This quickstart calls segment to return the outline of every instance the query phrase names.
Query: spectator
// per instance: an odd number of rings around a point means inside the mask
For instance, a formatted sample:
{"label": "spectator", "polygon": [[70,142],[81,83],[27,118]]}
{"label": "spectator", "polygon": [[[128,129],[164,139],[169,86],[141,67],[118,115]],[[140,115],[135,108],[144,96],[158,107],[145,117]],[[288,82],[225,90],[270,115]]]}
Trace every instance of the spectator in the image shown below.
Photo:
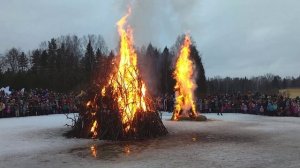
{"label": "spectator", "polygon": [[3,103],[0,99],[0,118],[4,117],[4,113],[5,107],[4,101]]}
{"label": "spectator", "polygon": [[0,94],[0,117],[13,117],[13,116],[17,117],[21,116],[38,115],[42,115],[59,113],[64,112],[64,113],[73,112],[78,112],[75,102],[76,96],[69,94],[65,94],[63,95],[59,93],[53,92],[48,91],[50,90],[38,89],[33,89],[25,92],[23,88],[21,91],[13,91],[8,95],[1,91]]}
{"label": "spectator", "polygon": [[300,116],[300,106],[299,104],[300,98],[290,99],[292,98],[285,98],[281,96],[275,95],[265,95],[257,93],[251,94],[243,95],[239,93],[230,95],[229,94],[221,95],[214,95],[208,96],[202,101],[203,103],[204,112],[217,112],[215,113],[224,112],[240,112],[244,113],[264,115],[277,116]]}

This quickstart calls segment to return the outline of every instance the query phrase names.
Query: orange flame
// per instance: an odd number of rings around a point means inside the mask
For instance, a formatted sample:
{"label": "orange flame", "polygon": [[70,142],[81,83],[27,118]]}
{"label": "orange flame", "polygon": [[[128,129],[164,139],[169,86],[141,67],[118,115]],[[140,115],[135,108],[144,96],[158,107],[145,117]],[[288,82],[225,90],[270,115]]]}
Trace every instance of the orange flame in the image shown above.
{"label": "orange flame", "polygon": [[[120,50],[119,52],[120,58],[116,74],[113,74],[109,83],[112,87],[113,91],[112,91],[118,103],[118,107],[122,118],[122,122],[125,126],[125,131],[129,131],[131,128],[131,122],[133,121],[135,114],[139,111],[146,111],[147,109],[145,100],[146,88],[144,83],[139,81],[139,72],[137,66],[137,55],[133,45],[134,44],[132,30],[129,25],[125,27],[127,20],[131,12],[130,8],[128,13],[120,19],[117,23],[119,36],[120,36]],[[104,87],[101,92],[103,96],[107,92]]]}
{"label": "orange flame", "polygon": [[176,95],[175,106],[173,116],[174,121],[175,120],[179,120],[177,119],[182,111],[182,115],[188,115],[189,112],[191,112],[193,117],[197,116],[194,98],[194,92],[197,86],[193,78],[194,68],[193,63],[190,58],[190,52],[191,40],[189,35],[186,35],[183,43],[180,49],[178,58],[176,64],[175,70],[173,74],[176,81],[175,90],[175,97]]}
{"label": "orange flame", "polygon": [[90,131],[93,135],[92,137],[95,138],[98,134],[96,128],[97,130],[98,124],[97,120],[95,120],[92,127]]}

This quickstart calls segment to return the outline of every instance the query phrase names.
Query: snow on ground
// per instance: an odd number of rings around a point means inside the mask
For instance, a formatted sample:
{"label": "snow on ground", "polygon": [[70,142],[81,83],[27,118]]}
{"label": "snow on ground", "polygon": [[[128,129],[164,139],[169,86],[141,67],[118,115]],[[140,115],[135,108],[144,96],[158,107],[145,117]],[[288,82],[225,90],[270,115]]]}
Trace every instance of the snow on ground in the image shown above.
{"label": "snow on ground", "polygon": [[88,140],[75,140],[71,139],[65,140],[67,139],[63,137],[63,133],[69,129],[64,124],[70,124],[70,120],[67,120],[65,115],[51,115],[47,116],[36,116],[20,118],[0,118],[0,130],[1,128],[0,137],[0,157],[18,154],[23,154],[34,153],[52,149],[57,148],[62,148],[67,145],[70,146],[79,144]]}
{"label": "snow on ground", "polygon": [[95,140],[77,139],[68,139],[61,135],[69,129],[64,125],[69,122],[64,115],[55,115],[19,118],[12,118],[0,119],[0,168],[21,167],[35,168],[86,167],[103,167],[107,168],[114,167],[170,167],[232,167],[291,167],[300,168],[300,118],[286,117],[273,117],[239,114],[224,114],[224,116],[219,116],[215,114],[205,114],[210,120],[206,122],[175,122],[169,121],[172,113],[164,113],[163,116],[164,123],[169,132],[168,136],[150,140],[130,142],[112,142]]}

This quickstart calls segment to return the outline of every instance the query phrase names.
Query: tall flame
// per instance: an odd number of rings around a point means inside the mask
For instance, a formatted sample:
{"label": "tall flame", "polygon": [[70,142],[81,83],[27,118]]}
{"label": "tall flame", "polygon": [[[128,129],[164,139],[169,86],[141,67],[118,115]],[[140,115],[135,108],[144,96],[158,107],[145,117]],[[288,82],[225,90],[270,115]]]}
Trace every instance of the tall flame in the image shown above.
{"label": "tall flame", "polygon": [[[133,45],[134,44],[132,30],[129,25],[125,27],[128,18],[131,12],[130,8],[128,13],[120,19],[117,23],[119,36],[120,36],[120,50],[119,52],[120,58],[116,74],[113,74],[109,84],[112,86],[114,97],[117,98],[118,106],[122,118],[122,122],[125,126],[125,131],[131,130],[131,122],[133,121],[135,114],[139,111],[146,111],[147,109],[145,99],[146,89],[145,85],[143,81],[139,80],[139,72],[137,66],[137,55]],[[102,91],[102,95],[105,95],[105,87]]]}
{"label": "tall flame", "polygon": [[191,111],[191,115],[195,117],[197,116],[195,103],[194,98],[194,92],[197,86],[194,79],[193,80],[194,71],[194,67],[193,63],[190,58],[190,52],[191,40],[189,35],[185,35],[184,41],[180,49],[178,58],[176,63],[175,70],[173,74],[176,81],[175,90],[175,95],[176,97],[174,110],[173,117],[174,120],[178,120],[178,117],[182,111],[182,115],[188,115]]}

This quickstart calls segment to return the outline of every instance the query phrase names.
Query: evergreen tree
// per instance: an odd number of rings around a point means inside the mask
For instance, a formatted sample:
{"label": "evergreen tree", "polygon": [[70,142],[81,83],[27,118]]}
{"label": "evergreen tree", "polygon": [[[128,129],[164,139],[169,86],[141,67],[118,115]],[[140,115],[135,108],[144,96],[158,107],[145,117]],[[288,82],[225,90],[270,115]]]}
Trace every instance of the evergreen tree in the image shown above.
{"label": "evergreen tree", "polygon": [[31,66],[32,64],[31,70],[36,73],[38,73],[39,68],[40,70],[41,62],[41,51],[38,49],[37,49],[33,51],[31,55]]}
{"label": "evergreen tree", "polygon": [[100,49],[99,47],[96,51],[96,56],[95,54],[96,58],[96,63],[101,63],[101,62],[103,58],[103,54]]}
{"label": "evergreen tree", "polygon": [[203,98],[206,94],[207,89],[206,88],[206,80],[205,71],[202,62],[201,57],[195,45],[192,45],[191,47],[191,51],[190,56],[194,63],[195,63],[196,69],[196,83],[198,87],[197,87],[196,91],[196,95],[197,97],[201,97]]}
{"label": "evergreen tree", "polygon": [[28,66],[28,59],[24,52],[23,51],[20,55],[18,61],[20,62],[18,62],[20,70],[23,72],[26,70],[27,70]]}
{"label": "evergreen tree", "polygon": [[87,45],[84,59],[84,63],[85,69],[87,73],[87,74],[91,74],[92,70],[93,71],[95,65],[96,59],[95,61],[95,56],[94,51],[90,40],[88,44],[89,45]]}
{"label": "evergreen tree", "polygon": [[157,48],[153,47],[154,46],[150,43],[147,48],[145,56],[142,59],[143,64],[142,67],[142,74],[145,82],[149,91],[152,95],[158,95],[160,90],[159,82],[160,76],[161,75],[159,72],[159,65],[158,63],[160,54]]}
{"label": "evergreen tree", "polygon": [[48,58],[46,75],[48,76],[47,81],[48,79],[48,84],[49,84],[51,89],[54,89],[56,84],[57,84],[56,79],[55,79],[57,75],[56,76],[57,71],[56,67],[57,61],[57,56],[58,48],[56,40],[53,37],[48,43]]}
{"label": "evergreen tree", "polygon": [[160,70],[161,78],[160,82],[161,88],[161,94],[163,95],[168,94],[172,94],[174,93],[173,89],[175,85],[175,81],[172,74],[173,72],[172,64],[171,59],[172,56],[171,55],[168,48],[166,47],[165,47],[161,55],[161,59]]}
{"label": "evergreen tree", "polygon": [[113,51],[111,50],[108,56],[108,58],[109,62],[113,62],[112,61],[115,57],[115,55]]}
{"label": "evergreen tree", "polygon": [[53,37],[48,43],[48,53],[50,57],[55,57],[55,56],[57,53],[57,49],[58,49],[56,41]]}
{"label": "evergreen tree", "polygon": [[49,55],[48,54],[46,50],[43,50],[41,54],[40,63],[40,67],[39,71],[42,73],[46,73],[48,70]]}

